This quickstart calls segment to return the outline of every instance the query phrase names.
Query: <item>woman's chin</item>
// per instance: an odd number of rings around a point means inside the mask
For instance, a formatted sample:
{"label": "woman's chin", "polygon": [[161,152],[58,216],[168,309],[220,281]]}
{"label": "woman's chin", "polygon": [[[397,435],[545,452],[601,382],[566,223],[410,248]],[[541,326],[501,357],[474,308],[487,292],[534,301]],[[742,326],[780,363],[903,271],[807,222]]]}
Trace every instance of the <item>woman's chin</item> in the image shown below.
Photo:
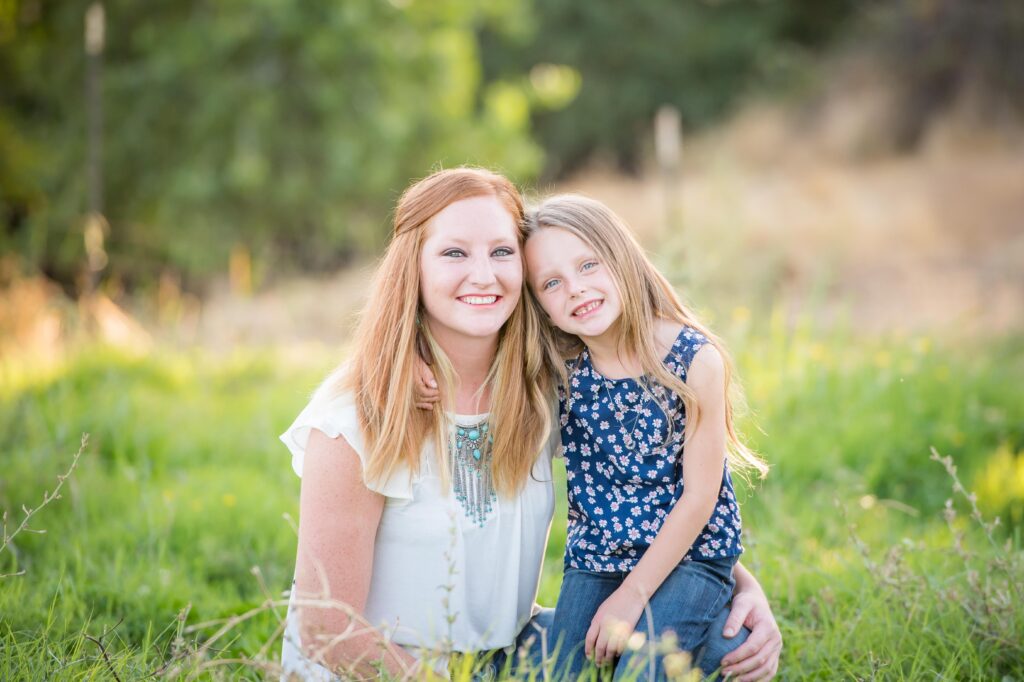
{"label": "woman's chin", "polygon": [[459,323],[447,326],[448,330],[447,336],[453,339],[460,338],[465,341],[484,340],[492,340],[497,336],[506,320],[502,319],[497,321],[490,321],[478,320],[468,324],[464,320]]}

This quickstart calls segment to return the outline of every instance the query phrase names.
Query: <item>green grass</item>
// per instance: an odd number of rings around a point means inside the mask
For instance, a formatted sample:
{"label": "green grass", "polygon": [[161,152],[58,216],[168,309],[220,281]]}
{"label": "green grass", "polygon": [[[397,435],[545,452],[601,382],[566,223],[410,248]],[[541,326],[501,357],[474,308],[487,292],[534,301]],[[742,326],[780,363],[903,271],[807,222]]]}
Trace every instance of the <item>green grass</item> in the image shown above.
{"label": "green grass", "polygon": [[[748,549],[744,559],[764,584],[785,633],[785,678],[987,679],[1024,676],[1024,611],[1012,597],[1022,582],[1021,535],[1024,520],[1024,338],[1017,336],[983,342],[897,337],[868,341],[835,331],[820,339],[806,326],[788,332],[778,319],[751,327],[738,315],[729,335],[753,415],[743,421],[752,442],[774,466],[766,482],[740,490]],[[9,510],[8,529],[20,522],[22,504],[34,507],[67,467],[84,431],[92,439],[59,499],[41,510],[31,524],[46,534],[20,534],[0,557],[0,574],[24,570],[24,575],[0,579],[0,679],[71,679],[142,678],[211,635],[215,627],[189,632],[186,626],[241,614],[261,604],[265,597],[253,566],[273,594],[288,587],[293,567],[299,482],[278,437],[337,358],[309,358],[299,366],[270,351],[221,356],[163,351],[136,358],[103,348],[86,348],[55,367],[7,364],[0,368],[0,507]],[[955,459],[966,488],[978,491],[982,514],[1003,517],[992,545],[960,495],[950,527],[941,514],[953,482],[940,464],[929,459],[931,445]],[[233,627],[204,661],[256,655],[278,621],[271,611]],[[553,605],[560,584],[565,499],[560,500],[541,585],[540,602]],[[229,666],[230,677],[259,679],[256,668]],[[961,551],[954,549],[954,531],[966,533]]]}

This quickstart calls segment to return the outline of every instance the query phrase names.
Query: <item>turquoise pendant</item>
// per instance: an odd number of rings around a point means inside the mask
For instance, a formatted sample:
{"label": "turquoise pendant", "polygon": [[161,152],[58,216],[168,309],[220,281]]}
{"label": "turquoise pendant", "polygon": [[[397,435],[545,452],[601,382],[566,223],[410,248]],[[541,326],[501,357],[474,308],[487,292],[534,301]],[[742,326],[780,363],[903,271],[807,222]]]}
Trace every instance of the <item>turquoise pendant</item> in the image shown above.
{"label": "turquoise pendant", "polygon": [[468,426],[458,426],[454,429],[453,440],[449,447],[453,492],[467,517],[477,525],[483,527],[496,502],[496,494],[493,486],[492,465],[492,451],[493,437],[489,432],[488,424],[484,421],[479,424]]}

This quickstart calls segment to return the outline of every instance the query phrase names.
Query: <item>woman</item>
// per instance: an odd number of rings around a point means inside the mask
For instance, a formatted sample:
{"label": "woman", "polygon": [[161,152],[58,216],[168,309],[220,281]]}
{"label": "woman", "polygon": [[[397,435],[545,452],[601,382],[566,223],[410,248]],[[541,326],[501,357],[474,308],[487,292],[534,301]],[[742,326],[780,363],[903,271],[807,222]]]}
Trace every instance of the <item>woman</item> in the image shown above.
{"label": "woman", "polygon": [[[298,553],[283,659],[284,673],[333,680],[332,673],[415,675],[427,665],[446,671],[445,652],[490,652],[533,642],[537,652],[549,612],[536,613],[533,606],[553,507],[550,461],[559,435],[552,423],[555,372],[534,345],[543,323],[523,301],[522,202],[509,180],[484,170],[463,168],[437,172],[407,189],[396,207],[393,237],[379,269],[359,329],[351,363],[332,374],[282,438],[293,453],[293,467],[302,477]],[[734,612],[728,626],[736,630],[745,619],[755,632],[734,654],[741,673],[771,675],[777,662],[777,629],[760,588],[747,571],[738,570]],[[428,412],[415,409],[416,356],[430,354],[447,406]],[[424,660],[423,651],[441,654]]]}

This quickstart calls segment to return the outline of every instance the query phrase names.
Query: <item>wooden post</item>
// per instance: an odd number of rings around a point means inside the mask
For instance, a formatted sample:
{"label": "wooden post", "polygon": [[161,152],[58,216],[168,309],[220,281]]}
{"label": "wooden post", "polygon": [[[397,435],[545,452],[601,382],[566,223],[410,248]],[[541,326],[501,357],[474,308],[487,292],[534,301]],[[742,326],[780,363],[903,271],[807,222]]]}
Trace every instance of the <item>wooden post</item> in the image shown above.
{"label": "wooden post", "polygon": [[107,256],[104,246],[104,240],[109,227],[104,217],[103,174],[102,162],[103,124],[102,95],[102,56],[105,45],[105,13],[102,1],[96,0],[88,8],[85,15],[84,40],[86,68],[87,158],[86,166],[87,184],[87,216],[84,228],[84,243],[87,260],[83,294],[87,296],[93,292],[99,272],[107,265]]}
{"label": "wooden post", "polygon": [[655,149],[662,189],[664,210],[664,232],[675,233],[682,229],[680,172],[682,149],[682,129],[680,111],[672,105],[662,105],[656,113],[654,123]]}

